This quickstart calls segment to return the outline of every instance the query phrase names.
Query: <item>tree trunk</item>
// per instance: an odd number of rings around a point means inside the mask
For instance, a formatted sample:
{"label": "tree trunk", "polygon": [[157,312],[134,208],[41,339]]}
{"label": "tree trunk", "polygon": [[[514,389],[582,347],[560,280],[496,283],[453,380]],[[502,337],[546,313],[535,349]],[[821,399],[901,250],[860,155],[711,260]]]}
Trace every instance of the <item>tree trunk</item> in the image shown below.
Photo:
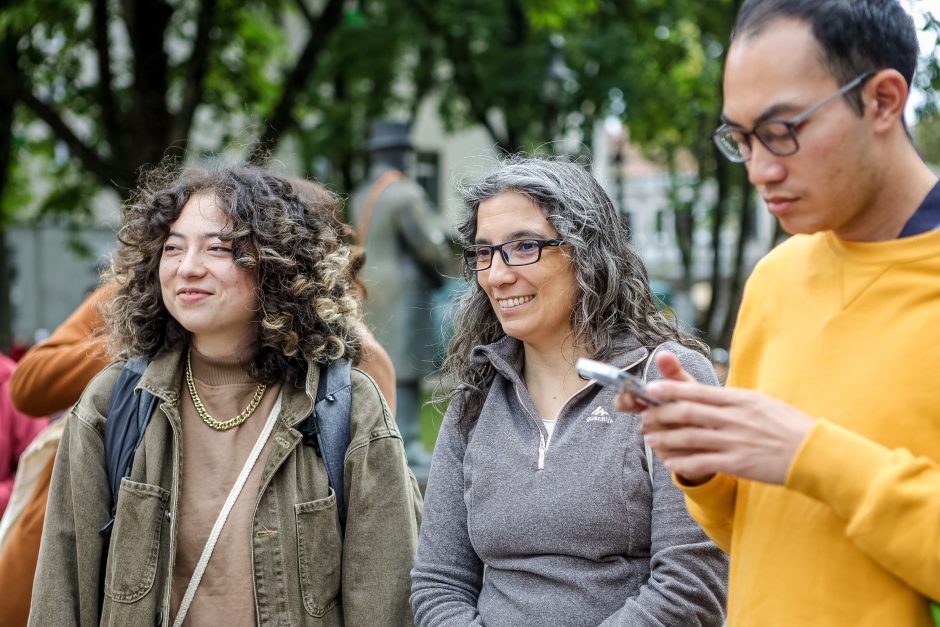
{"label": "tree trunk", "polygon": [[711,295],[708,307],[698,327],[704,331],[707,341],[712,345],[714,341],[713,327],[716,314],[724,292],[724,283],[721,276],[722,246],[721,232],[728,212],[727,207],[731,197],[732,187],[729,166],[714,147],[716,162],[716,172],[717,196],[713,212],[711,240],[712,244],[712,258],[710,284],[711,288]]}
{"label": "tree trunk", "polygon": [[[0,208],[5,209],[5,194],[9,183],[12,163],[14,138],[13,132],[14,114],[21,87],[21,82],[18,64],[17,38],[7,32],[0,41],[0,75],[5,76],[0,82]],[[12,339],[12,314],[10,300],[10,272],[5,235],[6,211],[0,217],[0,350],[8,353]]]}
{"label": "tree trunk", "polygon": [[0,233],[0,348],[4,353],[8,353],[12,343],[12,308],[10,298],[10,278],[11,270],[9,260],[9,251],[7,246],[6,229],[2,229]]}
{"label": "tree trunk", "polygon": [[745,259],[747,244],[752,224],[754,220],[754,193],[748,184],[746,171],[742,169],[740,216],[739,223],[740,229],[732,272],[729,283],[728,291],[727,306],[723,323],[717,342],[718,346],[726,347],[730,345],[731,339],[742,297],[745,274]]}

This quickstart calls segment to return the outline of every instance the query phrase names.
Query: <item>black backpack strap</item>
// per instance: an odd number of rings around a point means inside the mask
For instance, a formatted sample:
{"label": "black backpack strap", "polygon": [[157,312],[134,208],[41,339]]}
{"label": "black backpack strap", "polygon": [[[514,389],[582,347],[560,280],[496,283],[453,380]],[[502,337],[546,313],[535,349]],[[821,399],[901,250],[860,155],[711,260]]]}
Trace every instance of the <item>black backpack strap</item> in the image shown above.
{"label": "black backpack strap", "polygon": [[115,520],[118,493],[122,479],[129,476],[136,451],[142,440],[148,423],[159,399],[145,390],[134,392],[149,362],[140,356],[127,361],[114,385],[110,394],[104,440],[106,468],[111,495],[111,505],[109,519],[100,531],[102,538],[102,551],[100,565],[98,599],[99,616],[103,605],[106,573],[111,533]]}
{"label": "black backpack strap", "polygon": [[135,390],[149,362],[140,356],[127,361],[112,389],[109,400],[107,421],[105,427],[105,457],[111,496],[111,507],[110,518],[101,533],[110,532],[115,517],[118,493],[122,479],[129,476],[136,451],[142,440],[149,420],[158,402],[158,398],[143,389],[135,394]]}
{"label": "black backpack strap", "polygon": [[341,528],[345,528],[346,514],[344,484],[344,469],[345,455],[350,443],[351,389],[351,362],[347,359],[339,359],[321,367],[313,413],[298,426],[305,444],[312,446],[322,458],[327,472],[329,483],[336,495],[337,507]]}

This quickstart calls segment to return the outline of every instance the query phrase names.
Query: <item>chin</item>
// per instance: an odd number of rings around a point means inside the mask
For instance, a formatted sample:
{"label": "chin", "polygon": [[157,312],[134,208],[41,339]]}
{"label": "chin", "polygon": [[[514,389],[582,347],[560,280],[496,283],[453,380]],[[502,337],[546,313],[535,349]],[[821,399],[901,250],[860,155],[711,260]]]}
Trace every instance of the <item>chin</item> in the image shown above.
{"label": "chin", "polygon": [[193,335],[198,335],[206,333],[208,330],[207,325],[198,321],[177,318],[177,322],[188,332]]}
{"label": "chin", "polygon": [[780,219],[779,222],[782,229],[789,235],[811,235],[818,232],[831,229],[821,224],[798,220]]}

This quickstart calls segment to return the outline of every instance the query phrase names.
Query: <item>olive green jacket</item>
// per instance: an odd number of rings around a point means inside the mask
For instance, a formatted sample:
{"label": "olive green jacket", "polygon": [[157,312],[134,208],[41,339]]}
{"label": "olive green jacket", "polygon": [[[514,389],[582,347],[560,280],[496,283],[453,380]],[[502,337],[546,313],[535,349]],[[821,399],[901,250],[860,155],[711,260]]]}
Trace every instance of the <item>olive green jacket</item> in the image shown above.
{"label": "olive green jacket", "polygon": [[[319,375],[319,366],[309,367],[305,390],[284,385],[281,415],[274,429],[254,510],[251,543],[254,597],[257,625],[404,625],[413,623],[408,601],[412,565],[420,522],[421,498],[416,481],[407,466],[399,431],[374,381],[360,370],[352,369],[351,442],[346,454],[344,485],[347,508],[345,539],[339,525],[336,504],[322,461],[312,447],[303,445],[297,425],[310,413]],[[102,541],[99,531],[109,519],[110,494],[105,463],[104,432],[110,393],[124,362],[116,362],[96,376],[72,411],[56,458],[33,593],[30,626],[171,624],[170,599],[176,546],[178,501],[180,490],[180,419],[177,406],[183,363],[180,352],[160,354],[151,363],[138,384],[160,399],[134,460],[130,476],[122,481],[104,580],[103,606],[99,617],[99,596]]]}

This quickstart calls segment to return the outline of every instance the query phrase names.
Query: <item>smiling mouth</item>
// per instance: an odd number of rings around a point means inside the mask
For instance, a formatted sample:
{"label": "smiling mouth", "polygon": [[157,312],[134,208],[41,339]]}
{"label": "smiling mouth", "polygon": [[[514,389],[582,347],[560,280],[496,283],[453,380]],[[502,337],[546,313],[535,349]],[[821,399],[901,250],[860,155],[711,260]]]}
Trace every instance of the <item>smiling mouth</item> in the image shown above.
{"label": "smiling mouth", "polygon": [[177,296],[189,296],[206,295],[210,295],[211,293],[207,291],[198,289],[191,289],[181,289],[177,291]]}
{"label": "smiling mouth", "polygon": [[507,299],[497,299],[497,303],[501,309],[506,309],[516,307],[526,303],[534,299],[534,296],[529,295],[529,296],[516,297]]}

